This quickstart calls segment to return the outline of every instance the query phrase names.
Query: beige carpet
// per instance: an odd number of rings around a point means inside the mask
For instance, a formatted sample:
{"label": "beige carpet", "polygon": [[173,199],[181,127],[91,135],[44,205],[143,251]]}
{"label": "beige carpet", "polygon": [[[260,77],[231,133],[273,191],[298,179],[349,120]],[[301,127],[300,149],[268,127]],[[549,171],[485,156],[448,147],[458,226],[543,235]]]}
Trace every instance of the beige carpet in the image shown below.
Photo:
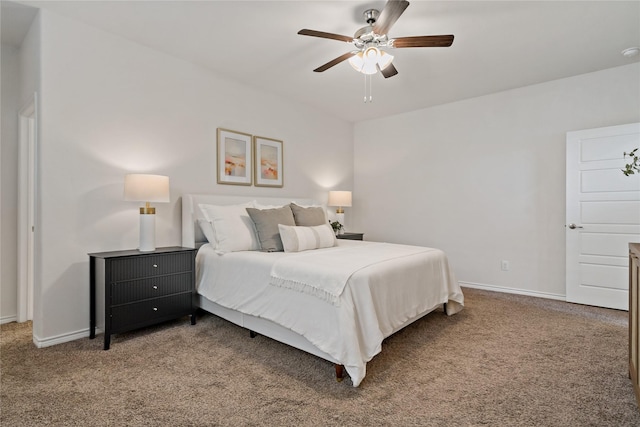
{"label": "beige carpet", "polygon": [[186,319],[114,337],[110,351],[103,351],[101,336],[37,350],[32,343],[29,324],[7,324],[1,326],[1,426],[126,426],[243,426],[247,425],[358,426],[452,426],[640,426],[640,417],[627,371],[627,312],[580,306],[554,301],[465,289],[466,309],[450,318],[438,310],[386,340],[382,352],[369,363],[367,376],[359,388],[353,388],[349,379],[336,383],[332,364],[261,336],[251,340],[247,331],[211,315],[202,315],[194,327]]}

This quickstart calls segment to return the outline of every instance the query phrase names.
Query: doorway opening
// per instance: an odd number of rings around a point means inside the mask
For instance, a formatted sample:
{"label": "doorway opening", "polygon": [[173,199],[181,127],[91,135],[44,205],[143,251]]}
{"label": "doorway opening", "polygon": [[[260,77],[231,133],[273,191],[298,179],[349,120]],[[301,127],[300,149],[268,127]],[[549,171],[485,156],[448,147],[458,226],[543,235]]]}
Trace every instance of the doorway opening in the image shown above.
{"label": "doorway opening", "polygon": [[35,93],[32,98],[19,114],[19,154],[18,177],[18,272],[18,297],[17,318],[18,322],[25,322],[33,319],[34,305],[35,259],[35,251],[36,233],[35,222],[36,216],[37,172],[37,96]]}

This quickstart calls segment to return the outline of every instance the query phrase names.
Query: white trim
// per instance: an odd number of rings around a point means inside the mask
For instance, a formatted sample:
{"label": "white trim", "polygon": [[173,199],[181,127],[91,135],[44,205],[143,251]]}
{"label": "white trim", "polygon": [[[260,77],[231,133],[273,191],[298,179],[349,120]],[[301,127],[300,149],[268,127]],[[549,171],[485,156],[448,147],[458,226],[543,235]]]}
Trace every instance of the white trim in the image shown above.
{"label": "white trim", "polygon": [[41,348],[48,347],[80,339],[89,337],[89,327],[78,331],[62,334],[44,339],[41,339],[34,334],[33,335],[33,341],[37,348]]}
{"label": "white trim", "polygon": [[13,322],[17,322],[17,316],[15,315],[10,316],[0,317],[0,324],[4,324]]}
{"label": "white trim", "polygon": [[468,282],[459,281],[460,286],[464,287],[497,292],[530,296],[549,299],[557,300],[562,301],[566,301],[566,295],[543,292],[498,286],[478,283]]}

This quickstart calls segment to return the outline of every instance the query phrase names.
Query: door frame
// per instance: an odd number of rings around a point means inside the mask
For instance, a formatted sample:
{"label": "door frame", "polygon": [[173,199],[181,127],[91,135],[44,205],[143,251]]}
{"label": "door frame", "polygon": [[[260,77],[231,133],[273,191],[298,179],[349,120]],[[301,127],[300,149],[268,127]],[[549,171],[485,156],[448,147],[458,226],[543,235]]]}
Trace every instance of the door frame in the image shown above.
{"label": "door frame", "polygon": [[18,208],[17,241],[18,269],[17,280],[18,290],[17,322],[24,322],[33,319],[35,294],[34,289],[36,275],[35,248],[38,234],[35,225],[37,206],[38,146],[37,113],[38,107],[37,93],[34,93],[31,99],[19,112],[19,147],[18,170]]}

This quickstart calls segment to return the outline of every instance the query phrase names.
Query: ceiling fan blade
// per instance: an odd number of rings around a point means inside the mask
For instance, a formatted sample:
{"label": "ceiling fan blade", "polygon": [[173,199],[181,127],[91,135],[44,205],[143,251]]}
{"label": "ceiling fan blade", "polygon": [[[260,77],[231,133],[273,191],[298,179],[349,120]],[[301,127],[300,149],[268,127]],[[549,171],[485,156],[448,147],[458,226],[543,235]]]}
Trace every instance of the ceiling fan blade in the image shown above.
{"label": "ceiling fan blade", "polygon": [[454,35],[436,35],[432,36],[422,36],[402,37],[393,39],[391,42],[392,47],[397,48],[422,47],[448,47],[452,45],[454,39]]}
{"label": "ceiling fan blade", "polygon": [[322,72],[348,59],[356,54],[358,52],[349,52],[345,54],[344,54],[313,70],[315,72]]}
{"label": "ceiling fan blade", "polygon": [[409,2],[404,0],[389,0],[380,14],[373,26],[374,32],[379,35],[386,35],[392,26],[402,14],[409,5]]}
{"label": "ceiling fan blade", "polygon": [[388,78],[396,75],[398,72],[397,70],[391,62],[388,66],[381,70],[379,66],[378,67],[377,65],[378,69],[384,77],[384,78]]}
{"label": "ceiling fan blade", "polygon": [[350,43],[352,43],[354,39],[351,37],[337,34],[318,31],[306,29],[301,29],[297,34],[301,35],[312,36],[316,37],[336,40],[343,41]]}

